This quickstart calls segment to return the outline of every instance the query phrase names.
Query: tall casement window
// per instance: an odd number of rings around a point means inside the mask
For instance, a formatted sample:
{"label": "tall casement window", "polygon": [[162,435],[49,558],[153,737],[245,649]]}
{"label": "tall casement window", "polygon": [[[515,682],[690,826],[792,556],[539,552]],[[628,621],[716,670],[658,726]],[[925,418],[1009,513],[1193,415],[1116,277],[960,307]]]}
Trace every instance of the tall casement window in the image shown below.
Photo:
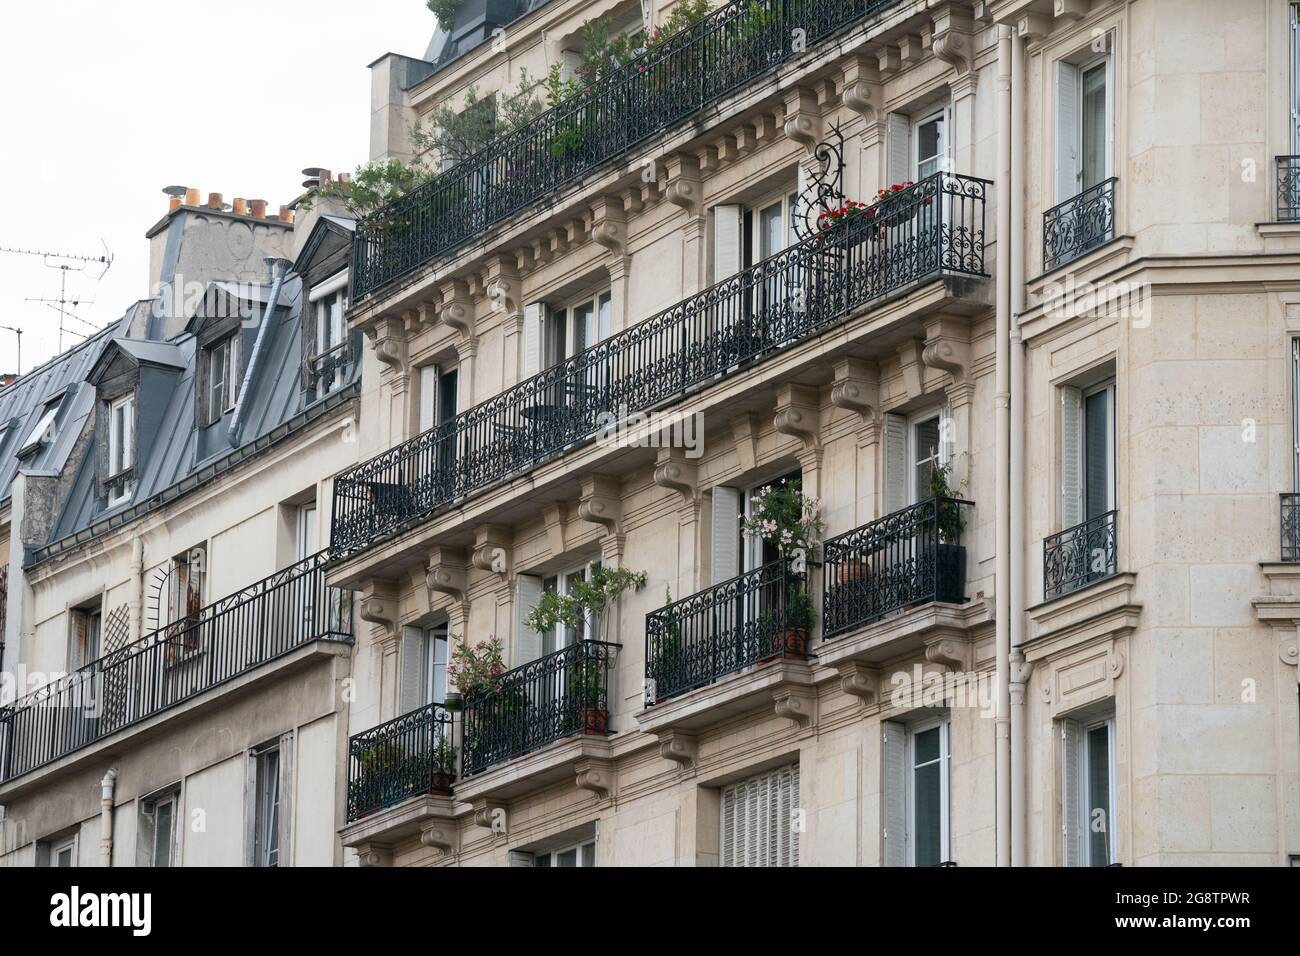
{"label": "tall casement window", "polygon": [[114,400],[108,404],[108,453],[107,470],[108,504],[112,506],[124,503],[132,497],[134,481],[128,476],[134,464],[134,436],[135,420],[134,397],[129,394]]}
{"label": "tall casement window", "polygon": [[885,480],[884,485],[884,514],[890,514],[931,497],[931,479],[935,468],[949,462],[951,450],[945,441],[945,422],[949,417],[943,408],[931,408],[911,415],[889,413],[885,416],[884,437]]}
{"label": "tall casement window", "polygon": [[596,846],[594,840],[582,843],[571,845],[550,851],[534,854],[532,865],[539,868],[560,867],[596,867]]}
{"label": "tall casement window", "polygon": [[448,688],[449,622],[445,619],[423,626],[407,626],[403,630],[399,661],[401,674],[399,690],[399,709],[401,713],[408,713],[432,703],[442,704],[445,700]]}
{"label": "tall casement window", "polygon": [[1292,407],[1293,460],[1293,491],[1300,493],[1300,338],[1292,338],[1291,343],[1292,371],[1292,391],[1291,395]]}
{"label": "tall casement window", "polygon": [[216,423],[228,412],[232,411],[238,398],[239,380],[239,337],[237,332],[204,350],[204,360],[207,364],[207,423]]}
{"label": "tall casement window", "polygon": [[75,671],[97,660],[101,654],[102,612],[102,598],[97,598],[92,601],[70,610],[69,615],[70,631],[69,635],[68,666],[69,671]]}
{"label": "tall casement window", "polygon": [[724,867],[798,867],[800,833],[802,829],[802,813],[800,806],[799,765],[793,764],[760,774],[724,787],[721,794],[720,865]]}
{"label": "tall casement window", "polygon": [[884,831],[885,863],[892,866],[936,866],[951,861],[950,808],[950,724],[947,718],[933,718],[907,724],[890,721],[883,722],[885,820]]}
{"label": "tall casement window", "polygon": [[78,866],[78,840],[76,832],[37,842],[36,851],[36,867],[50,867],[69,868]]}
{"label": "tall casement window", "polygon": [[347,334],[345,315],[347,306],[346,272],[341,287],[331,289],[312,303],[316,337],[316,390],[318,397],[327,394],[342,386],[346,380],[344,364],[346,360]]}
{"label": "tall casement window", "polygon": [[1064,529],[1101,517],[1116,508],[1115,381],[1111,379],[1088,387],[1065,386],[1060,389],[1061,411],[1061,524]]}
{"label": "tall casement window", "polygon": [[612,331],[613,312],[611,291],[607,288],[552,302],[535,302],[525,306],[523,346],[521,361],[521,378],[527,378],[577,355],[609,337]]}
{"label": "tall casement window", "polygon": [[562,572],[544,576],[523,573],[516,576],[514,665],[519,666],[545,655],[557,652],[579,640],[599,640],[600,620],[595,614],[584,618],[579,628],[562,627],[540,634],[528,627],[524,621],[541,600],[544,593],[553,592],[563,595],[570,593],[576,581],[588,579],[601,562],[595,561],[576,566]]}
{"label": "tall casement window", "polygon": [[919,109],[910,114],[898,112],[888,114],[886,122],[886,166],[884,187],[910,181],[915,182],[951,167],[952,143],[952,121],[950,104],[939,104],[927,108]]}
{"label": "tall casement window", "polygon": [[256,867],[277,867],[280,863],[281,831],[281,750],[278,744],[262,748],[253,757],[254,810],[253,829],[253,862]]}
{"label": "tall casement window", "polygon": [[457,437],[452,428],[446,426],[457,417],[459,400],[459,368],[436,365],[423,366],[420,370],[420,432],[426,432],[439,427],[441,436],[437,441],[436,460],[439,470],[444,474],[449,473],[456,460]]}
{"label": "tall casement window", "polygon": [[1114,175],[1114,60],[1109,33],[1078,55],[1057,61],[1055,79],[1056,151],[1056,202],[1063,202],[1099,184]]}
{"label": "tall casement window", "polygon": [[1300,155],[1300,3],[1292,3],[1290,7],[1290,147],[1292,155]]}
{"label": "tall casement window", "polygon": [[1116,820],[1115,721],[1112,713],[1090,718],[1061,720],[1062,760],[1062,809],[1065,865],[1070,866],[1108,866],[1118,861],[1118,849]]}
{"label": "tall casement window", "polygon": [[138,825],[137,860],[138,865],[153,867],[169,867],[177,865],[180,806],[180,788],[173,788],[141,801]]}
{"label": "tall casement window", "polygon": [[748,204],[721,204],[713,207],[714,245],[713,279],[717,283],[781,251],[798,241],[795,226],[798,193],[781,190]]}
{"label": "tall casement window", "polygon": [[207,556],[206,545],[199,545],[173,558],[168,576],[168,622],[195,621],[200,615],[204,602],[204,585],[207,567]]}

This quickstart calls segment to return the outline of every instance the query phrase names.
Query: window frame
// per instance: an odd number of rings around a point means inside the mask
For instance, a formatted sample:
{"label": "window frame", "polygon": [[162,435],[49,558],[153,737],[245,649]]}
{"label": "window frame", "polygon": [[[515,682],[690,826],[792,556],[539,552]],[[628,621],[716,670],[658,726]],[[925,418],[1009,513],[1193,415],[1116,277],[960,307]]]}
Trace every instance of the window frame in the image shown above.
{"label": "window frame", "polygon": [[[542,354],[542,369],[550,368],[578,355],[608,338],[612,333],[613,305],[611,286],[600,286],[591,291],[566,299],[559,305],[547,305],[543,327]],[[585,323],[582,336],[584,343],[582,350],[576,349],[578,325],[577,309],[590,306],[595,339],[587,342]]]}
{"label": "window frame", "polygon": [[[1118,845],[1118,829],[1115,825],[1117,814],[1116,744],[1116,722],[1114,713],[1088,720],[1076,720],[1080,734],[1078,777],[1079,784],[1075,807],[1070,810],[1075,814],[1082,838],[1080,842],[1080,865],[1086,867],[1111,865],[1119,860]],[[1109,859],[1102,863],[1094,863],[1092,859],[1091,822],[1090,818],[1091,766],[1089,738],[1092,732],[1103,727],[1107,730],[1107,775],[1106,840]]]}
{"label": "window frame", "polygon": [[[944,423],[947,417],[945,406],[927,408],[909,415],[907,419],[907,494],[909,506],[925,500],[918,482],[918,469],[927,461],[942,467],[949,462],[949,453],[944,440]],[[935,455],[922,458],[918,435],[919,427],[932,420],[937,421],[939,437]]]}
{"label": "window frame", "polygon": [[[311,301],[314,322],[316,327],[315,354],[309,358],[313,365],[320,359],[336,349],[345,348],[348,340],[348,332],[346,316],[348,305],[347,291],[348,287],[346,281],[340,287],[333,288]],[[333,393],[345,384],[346,376],[340,374],[341,369],[336,368],[315,379],[317,398]]]}
{"label": "window frame", "polygon": [[[950,153],[951,108],[946,104],[925,112],[911,123],[909,148],[910,154],[910,167],[913,182],[919,182],[929,176],[946,170]],[[932,156],[923,159],[920,155],[920,131],[923,127],[937,120],[940,124],[938,141],[939,151]],[[937,162],[936,169],[922,175],[921,166],[923,162]]]}
{"label": "window frame", "polygon": [[180,789],[171,789],[142,800],[142,813],[149,820],[150,828],[147,867],[158,868],[158,813],[160,807],[168,804],[171,808],[167,868],[178,866],[179,840],[181,829],[179,825]]}
{"label": "window frame", "polygon": [[569,845],[562,846],[552,850],[542,851],[534,853],[533,864],[534,868],[560,868],[554,861],[558,860],[560,855],[571,851],[575,852],[576,863],[574,868],[593,868],[597,867],[596,854],[596,841],[594,837],[592,839]]}
{"label": "window frame", "polygon": [[[904,788],[906,812],[906,856],[909,866],[915,867],[920,866],[916,858],[916,793],[915,778],[918,767],[916,760],[915,739],[917,735],[939,729],[940,754],[937,759],[940,767],[940,859],[937,866],[952,860],[951,825],[951,719],[945,716],[905,724],[906,740],[906,755]],[[929,761],[925,766],[931,765],[934,761]]]}
{"label": "window frame", "polygon": [[[799,241],[794,229],[798,200],[798,184],[793,189],[786,188],[770,192],[759,199],[742,205],[742,242],[745,246],[742,258],[742,271],[786,250]],[[780,248],[768,249],[767,233],[764,227],[764,214],[779,204],[781,208],[781,231],[784,241]],[[749,218],[749,241],[745,241],[745,221]]]}
{"label": "window frame", "polygon": [[[67,659],[69,672],[74,672],[97,661],[102,655],[103,601],[101,597],[69,609],[69,626]],[[77,649],[77,624],[79,620],[85,620],[85,649]]]}
{"label": "window frame", "polygon": [[[1117,142],[1116,65],[1114,29],[1104,33],[1104,51],[1099,53],[1086,46],[1056,60],[1054,66],[1057,73],[1064,66],[1074,71],[1073,127],[1071,131],[1071,141],[1075,156],[1073,168],[1075,178],[1072,190],[1068,195],[1061,195],[1061,184],[1058,176],[1053,176],[1054,205],[1058,205],[1076,197],[1115,176]],[[1084,153],[1084,75],[1101,65],[1105,65],[1105,168],[1095,184],[1085,186]],[[1061,105],[1057,90],[1053,90],[1052,99],[1056,118],[1053,125],[1060,125]],[[1054,150],[1059,150],[1059,128],[1053,132]],[[1060,157],[1055,160],[1059,166]]]}
{"label": "window frame", "polygon": [[1116,442],[1117,404],[1116,378],[1110,378],[1091,386],[1080,389],[1080,443],[1082,511],[1085,521],[1092,520],[1101,515],[1088,515],[1089,483],[1088,436],[1088,399],[1104,392],[1106,396],[1106,453],[1107,457],[1106,478],[1107,482],[1106,495],[1107,508],[1101,514],[1116,510],[1117,476],[1117,446]]}
{"label": "window frame", "polygon": [[[279,855],[282,847],[281,828],[283,796],[280,785],[283,752],[278,741],[255,750],[253,757],[254,762],[253,837],[253,866],[258,867],[276,867],[280,866]],[[270,832],[263,832],[274,822],[274,846],[269,845]]]}
{"label": "window frame", "polygon": [[207,416],[208,424],[216,424],[226,414],[233,410],[238,401],[240,336],[237,331],[216,341],[204,349],[204,358],[207,363],[206,390]]}
{"label": "window frame", "polygon": [[[131,473],[135,463],[135,397],[132,391],[107,402],[108,459],[106,481],[112,486],[115,482],[122,490],[116,496],[109,491],[107,502],[110,507],[124,503],[132,497],[134,489],[134,480],[121,477]],[[122,412],[119,420],[118,410]]]}
{"label": "window frame", "polygon": [[[74,868],[79,865],[78,856],[78,834],[74,833],[63,837],[48,841],[49,851],[49,861],[47,865],[52,868]],[[57,862],[60,854],[65,851],[69,853],[69,861],[66,867]]]}
{"label": "window frame", "polygon": [[[564,641],[560,641],[555,629],[539,635],[541,648],[541,657],[561,651],[575,644],[580,640],[597,640],[596,633],[600,624],[599,616],[584,611],[582,633],[565,627]],[[573,579],[588,579],[594,569],[602,564],[600,557],[558,572],[541,576],[543,594],[547,592],[551,583],[555,583],[555,591],[561,596],[568,595]]]}
{"label": "window frame", "polygon": [[56,425],[59,411],[62,404],[62,396],[46,401],[43,407],[39,418],[18,450],[17,457],[21,458],[33,452],[43,445],[47,444],[56,437]]}

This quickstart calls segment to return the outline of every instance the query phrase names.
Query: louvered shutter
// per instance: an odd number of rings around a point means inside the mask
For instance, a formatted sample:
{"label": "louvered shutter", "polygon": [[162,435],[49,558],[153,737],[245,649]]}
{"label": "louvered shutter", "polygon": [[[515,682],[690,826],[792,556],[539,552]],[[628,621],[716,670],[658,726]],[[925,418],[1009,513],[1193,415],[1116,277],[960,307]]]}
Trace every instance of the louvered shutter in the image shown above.
{"label": "louvered shutter", "polygon": [[434,427],[436,423],[437,398],[439,374],[439,367],[435,365],[428,365],[420,367],[419,421],[419,432],[423,433]]}
{"label": "louvered shutter", "polygon": [[1081,866],[1083,862],[1082,838],[1083,834],[1080,824],[1081,788],[1080,772],[1082,732],[1078,723],[1072,720],[1063,720],[1061,724],[1063,773],[1062,778],[1062,800],[1061,805],[1064,860],[1066,866]]}
{"label": "louvered shutter", "polygon": [[798,834],[792,822],[799,803],[799,769],[797,764],[764,773],[723,788],[721,800],[721,866],[726,867],[798,866]]}
{"label": "louvered shutter", "polygon": [[1300,337],[1291,339],[1292,359],[1292,410],[1293,468],[1293,491],[1300,492]]}
{"label": "louvered shutter", "polygon": [[713,282],[719,282],[736,274],[742,269],[742,216],[743,210],[741,206],[728,204],[714,206],[714,261]]}
{"label": "louvered shutter", "polygon": [[542,578],[534,575],[519,574],[516,580],[515,612],[516,620],[514,666],[520,666],[536,659],[541,655],[541,636],[526,625],[525,620],[540,601],[543,591]]}
{"label": "louvered shutter", "polygon": [[887,182],[882,184],[882,188],[912,180],[911,117],[901,113],[889,113],[887,121],[886,136],[887,158],[886,164]]}
{"label": "louvered shutter", "polygon": [[542,303],[531,303],[526,306],[524,312],[523,346],[521,360],[521,379],[526,379],[541,372],[541,357],[543,326],[545,320],[546,306]]}
{"label": "louvered shutter", "polygon": [[739,575],[739,521],[741,502],[741,493],[739,489],[719,485],[712,491],[712,583],[717,584]]}
{"label": "louvered shutter", "polygon": [[906,756],[906,731],[903,725],[892,721],[882,723],[883,755],[882,780],[884,815],[884,862],[886,866],[908,866],[906,824],[906,789],[907,779]]}
{"label": "louvered shutter", "polygon": [[414,627],[404,627],[402,632],[399,653],[398,710],[399,714],[405,714],[417,709],[425,704],[425,638],[421,629]]}
{"label": "louvered shutter", "polygon": [[1061,528],[1070,528],[1083,521],[1083,491],[1082,432],[1083,422],[1081,391],[1077,388],[1067,386],[1060,388],[1061,419]]}
{"label": "louvered shutter", "polygon": [[535,867],[535,855],[528,852],[516,850],[508,851],[508,865],[511,867]]}
{"label": "louvered shutter", "polygon": [[895,414],[886,414],[884,425],[884,484],[883,507],[885,515],[904,509],[908,504],[908,486],[907,421],[904,416]]}
{"label": "louvered shutter", "polygon": [[1071,198],[1080,192],[1081,166],[1080,160],[1079,99],[1080,74],[1077,66],[1059,61],[1056,66],[1055,89],[1056,124],[1055,129],[1055,174],[1056,204]]}

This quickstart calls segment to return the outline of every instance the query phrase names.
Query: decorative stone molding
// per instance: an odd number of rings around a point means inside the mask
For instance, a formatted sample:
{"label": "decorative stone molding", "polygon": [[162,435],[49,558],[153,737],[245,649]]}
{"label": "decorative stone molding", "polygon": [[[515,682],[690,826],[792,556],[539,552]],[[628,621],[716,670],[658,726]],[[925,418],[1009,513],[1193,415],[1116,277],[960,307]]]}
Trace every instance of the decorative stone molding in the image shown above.
{"label": "decorative stone molding", "polygon": [[620,483],[617,478],[604,475],[590,475],[582,478],[582,488],[578,508],[579,517],[583,520],[600,525],[605,529],[605,540],[602,545],[602,551],[605,556],[614,558],[618,563],[621,559],[625,536],[622,530],[622,503]]}
{"label": "decorative stone molding", "polygon": [[922,58],[925,47],[922,37],[918,34],[906,34],[898,39],[898,47],[901,64],[909,66],[919,63]]}
{"label": "decorative stone molding", "polygon": [[497,255],[490,259],[488,265],[488,278],[486,284],[486,297],[494,303],[494,307],[511,317],[522,318],[522,284],[519,271],[517,255]]}
{"label": "decorative stone molding", "polygon": [[698,465],[686,458],[684,448],[661,448],[658,452],[653,478],[655,485],[676,491],[682,496],[684,504],[690,504],[698,500],[701,493],[698,480]]}
{"label": "decorative stone molding", "polygon": [[371,580],[362,592],[358,605],[358,612],[361,620],[376,626],[382,632],[381,639],[394,635],[398,611],[397,584],[386,580]]}
{"label": "decorative stone molding", "polygon": [[467,339],[475,338],[474,308],[469,288],[466,282],[458,279],[443,284],[440,288],[441,303],[440,316],[441,321]]}
{"label": "decorative stone molding", "polygon": [[791,720],[800,730],[809,729],[815,724],[817,699],[815,690],[806,687],[784,686],[772,692],[775,716]]}
{"label": "decorative stone molding", "polygon": [[457,827],[447,825],[441,821],[436,821],[422,826],[420,834],[420,843],[424,846],[438,851],[442,855],[449,855],[455,852],[458,844],[459,831]]}
{"label": "decorative stone molding", "polygon": [[879,390],[878,373],[874,365],[859,359],[843,359],[836,362],[834,368],[834,380],[831,391],[830,399],[833,406],[857,413],[866,421],[874,418],[879,408]]}
{"label": "decorative stone molding", "polygon": [[883,114],[882,98],[883,92],[878,64],[862,55],[853,55],[847,59],[843,71],[843,103],[857,113],[869,124],[877,122]]}
{"label": "decorative stone molding", "polygon": [[473,801],[473,817],[475,825],[491,831],[495,834],[507,835],[509,831],[508,806],[503,802],[484,798]]}
{"label": "decorative stone molding", "polygon": [[1044,38],[1051,32],[1052,18],[1044,14],[1033,12],[1028,12],[1019,17],[1016,24],[1016,32],[1019,37],[1030,42],[1035,42]]}
{"label": "decorative stone molding", "polygon": [[877,52],[877,59],[878,73],[882,79],[886,79],[900,71],[902,64],[900,52],[897,46],[886,44],[880,47]]}
{"label": "decorative stone molding", "polygon": [[471,556],[471,565],[479,569],[505,576],[509,574],[511,549],[513,545],[513,536],[509,529],[495,525],[481,525],[475,529],[475,543]]}
{"label": "decorative stone molding", "polygon": [[404,325],[399,318],[381,318],[365,330],[377,359],[391,371],[404,372],[407,360],[407,350]]}
{"label": "decorative stone molding", "polygon": [[968,637],[943,636],[938,638],[927,640],[925,646],[925,657],[927,661],[956,671],[967,671],[971,669],[971,647]]}
{"label": "decorative stone molding", "polygon": [[595,242],[621,257],[626,257],[627,228],[622,200],[612,197],[601,197],[594,202],[591,208],[592,216],[592,237]]}
{"label": "decorative stone molding", "polygon": [[680,769],[687,769],[698,763],[698,740],[696,735],[679,730],[666,730],[658,735],[660,756],[665,759],[678,764]]}
{"label": "decorative stone molding", "polygon": [[960,78],[966,76],[972,68],[974,23],[968,6],[953,2],[935,10],[933,18],[932,48],[935,56],[952,66]]}
{"label": "decorative stone molding", "polygon": [[598,800],[606,800],[612,796],[615,786],[615,775],[612,761],[592,759],[587,759],[575,764],[575,783],[578,788],[593,793]]}
{"label": "decorative stone molding", "polygon": [[820,407],[818,391],[814,388],[786,383],[778,388],[773,425],[778,432],[798,438],[805,451],[821,450],[820,427]]}
{"label": "decorative stone molding", "polygon": [[549,549],[554,557],[560,555],[567,551],[567,533],[568,519],[567,508],[561,501],[544,506],[542,513],[547,535]]}
{"label": "decorative stone molding", "polygon": [[667,178],[666,199],[685,210],[691,217],[699,217],[703,214],[701,181],[699,163],[693,156],[673,155],[666,160]]}
{"label": "decorative stone molding", "polygon": [[467,595],[468,581],[467,566],[464,553],[460,550],[440,547],[431,550],[426,569],[425,581],[427,586],[430,608],[434,603],[436,594],[447,595],[453,600],[451,627],[462,626],[468,615],[468,602]]}
{"label": "decorative stone molding", "polygon": [[867,665],[859,661],[849,660],[836,665],[840,678],[840,687],[843,692],[857,698],[863,706],[876,705],[880,703],[881,674],[879,668]]}
{"label": "decorative stone molding", "polygon": [[937,324],[926,331],[929,336],[921,349],[921,361],[925,366],[947,372],[952,376],[954,384],[961,385],[966,384],[970,366],[970,343],[952,337]]}
{"label": "decorative stone molding", "polygon": [[750,471],[757,467],[758,449],[758,426],[757,419],[751,414],[746,414],[731,420],[730,424],[736,451],[742,471]]}
{"label": "decorative stone molding", "polygon": [[817,102],[817,96],[814,90],[804,87],[798,87],[786,93],[784,131],[787,136],[801,144],[810,155],[823,137],[822,117]]}
{"label": "decorative stone molding", "polygon": [[899,346],[896,351],[905,392],[909,400],[913,400],[922,396],[924,392],[922,377],[922,341],[918,339],[906,342]]}
{"label": "decorative stone molding", "polygon": [[1077,21],[1083,19],[1088,13],[1090,0],[1053,0],[1053,17]]}
{"label": "decorative stone molding", "polygon": [[358,845],[354,848],[357,853],[359,866],[364,868],[383,867],[390,867],[392,863],[392,849],[388,845],[373,843],[364,843]]}

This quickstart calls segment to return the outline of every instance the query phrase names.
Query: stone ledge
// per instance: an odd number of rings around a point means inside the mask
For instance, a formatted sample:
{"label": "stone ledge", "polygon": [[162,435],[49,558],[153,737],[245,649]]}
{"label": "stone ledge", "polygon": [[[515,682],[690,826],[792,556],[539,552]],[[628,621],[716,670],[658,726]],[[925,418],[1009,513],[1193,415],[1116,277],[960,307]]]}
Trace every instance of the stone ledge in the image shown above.
{"label": "stone ledge", "polygon": [[506,761],[491,769],[458,781],[455,785],[455,795],[458,801],[478,806],[486,802],[502,802],[560,781],[576,782],[581,765],[592,761],[611,762],[613,757],[614,743],[612,738],[585,735],[571,737],[544,745],[537,750]]}
{"label": "stone ledge", "polygon": [[340,840],[343,846],[357,849],[363,867],[391,864],[392,847],[419,834],[423,845],[454,853],[458,828],[457,817],[469,813],[469,807],[458,805],[453,797],[424,794],[411,798],[394,806],[377,811],[339,829]]}
{"label": "stone ledge", "polygon": [[816,661],[822,666],[839,668],[853,661],[877,665],[902,658],[916,656],[932,648],[940,647],[945,640],[968,644],[973,643],[972,630],[992,622],[991,608],[983,601],[973,600],[963,605],[932,602],[864,626],[854,632],[825,640],[817,646]]}
{"label": "stone ledge", "polygon": [[1120,573],[1070,593],[1027,609],[1033,630],[1025,646],[1032,646],[1036,657],[1040,651],[1052,652],[1045,645],[1083,642],[1096,637],[1131,631],[1138,626],[1142,606],[1133,602],[1133,591],[1136,580],[1135,573]]}
{"label": "stone ledge", "polygon": [[788,712],[790,700],[816,692],[812,665],[806,661],[779,658],[768,663],[756,664],[734,674],[725,676],[715,683],[683,694],[635,713],[634,717],[642,730],[663,738],[697,731],[728,719],[771,708],[781,713],[783,701],[787,712],[782,714],[799,723],[798,717]]}

